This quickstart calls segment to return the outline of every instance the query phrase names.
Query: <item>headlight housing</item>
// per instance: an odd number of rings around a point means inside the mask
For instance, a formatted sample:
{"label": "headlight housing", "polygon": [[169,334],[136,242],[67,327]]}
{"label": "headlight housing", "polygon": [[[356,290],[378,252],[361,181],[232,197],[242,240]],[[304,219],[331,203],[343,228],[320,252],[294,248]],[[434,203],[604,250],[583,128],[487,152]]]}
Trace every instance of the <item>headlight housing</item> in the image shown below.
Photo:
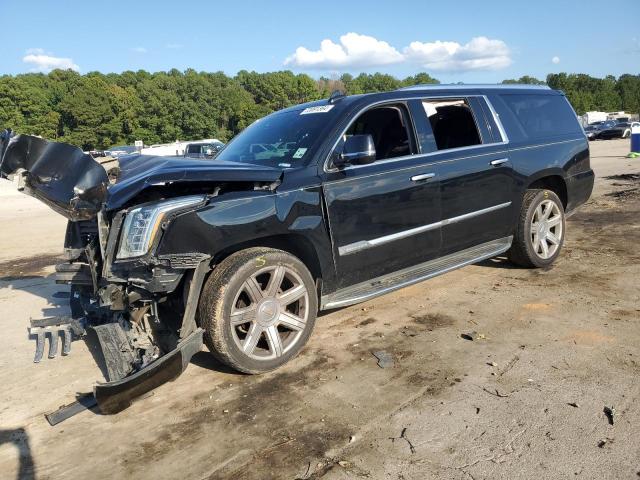
{"label": "headlight housing", "polygon": [[116,258],[120,259],[137,257],[146,254],[150,249],[163,221],[170,212],[204,202],[205,196],[185,196],[164,201],[132,209],[126,214],[122,230],[118,252]]}

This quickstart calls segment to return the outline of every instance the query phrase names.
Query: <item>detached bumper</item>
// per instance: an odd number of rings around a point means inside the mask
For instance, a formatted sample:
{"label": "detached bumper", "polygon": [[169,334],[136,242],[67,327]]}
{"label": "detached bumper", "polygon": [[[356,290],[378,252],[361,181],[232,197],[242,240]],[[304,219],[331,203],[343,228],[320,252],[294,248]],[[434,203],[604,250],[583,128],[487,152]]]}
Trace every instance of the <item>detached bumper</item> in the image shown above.
{"label": "detached bumper", "polygon": [[143,369],[119,381],[97,384],[94,388],[94,395],[101,414],[115,414],[129,407],[134,399],[141,396],[163,384],[176,378],[186,369],[193,355],[201,349],[203,342],[203,329],[198,329],[180,343],[177,348],[166,354]]}
{"label": "detached bumper", "polygon": [[55,411],[45,414],[47,421],[53,426],[85,410],[97,407],[102,414],[115,414],[129,407],[134,400],[162,384],[175,379],[185,370],[193,355],[201,349],[202,344],[203,330],[198,329],[182,341],[176,348],[148,366],[132,375],[121,380],[95,385],[93,394],[84,394],[78,395],[76,401],[70,404],[62,406]]}
{"label": "detached bumper", "polygon": [[[111,381],[95,385],[93,392],[58,410],[45,416],[52,425],[96,404],[102,414],[115,414],[130,406],[132,401],[164,383],[175,379],[185,370],[194,354],[201,350],[204,331],[197,326],[195,319],[196,309],[205,277],[211,268],[208,255],[190,272],[186,273],[184,309],[181,319],[172,317],[170,307],[165,310],[166,317],[160,315],[157,302],[159,298],[148,291],[144,301],[138,293],[137,306],[130,306],[129,301],[137,294],[115,284],[109,284],[100,288],[97,295],[87,294],[87,302],[82,301],[83,294],[77,291],[82,309],[89,310],[96,303],[95,314],[88,313],[77,336],[81,337],[88,333],[94,335],[101,350],[107,378]],[[43,354],[45,335],[50,334],[51,349],[57,348],[58,330],[70,331],[74,319],[61,317],[56,319],[45,319],[33,325],[38,341],[40,358]],[[75,277],[70,283],[78,288],[82,286],[75,282]],[[75,276],[79,272],[69,272]]]}

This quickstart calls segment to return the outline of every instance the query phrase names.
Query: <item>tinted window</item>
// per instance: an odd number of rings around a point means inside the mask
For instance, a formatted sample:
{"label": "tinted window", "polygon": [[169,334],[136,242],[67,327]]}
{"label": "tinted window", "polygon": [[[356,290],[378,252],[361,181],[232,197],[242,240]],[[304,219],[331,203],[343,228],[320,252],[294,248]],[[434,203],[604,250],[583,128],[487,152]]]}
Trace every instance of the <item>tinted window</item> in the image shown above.
{"label": "tinted window", "polygon": [[438,150],[457,148],[481,144],[482,142],[473,113],[469,105],[465,100],[459,99],[448,99],[446,100],[425,100],[422,102],[423,106],[432,128]]}
{"label": "tinted window", "polygon": [[519,124],[525,136],[531,139],[536,139],[580,132],[576,116],[564,96],[553,95],[504,94],[500,96]]}

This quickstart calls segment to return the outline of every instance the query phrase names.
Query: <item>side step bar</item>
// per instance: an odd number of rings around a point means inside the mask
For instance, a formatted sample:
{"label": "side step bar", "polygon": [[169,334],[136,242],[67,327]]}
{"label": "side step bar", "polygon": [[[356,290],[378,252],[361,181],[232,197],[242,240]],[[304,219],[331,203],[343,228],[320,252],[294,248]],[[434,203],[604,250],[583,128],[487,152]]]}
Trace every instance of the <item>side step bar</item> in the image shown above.
{"label": "side step bar", "polygon": [[511,247],[513,237],[509,236],[481,244],[473,247],[388,274],[369,281],[350,286],[328,295],[322,295],[321,300],[321,309],[323,310],[353,305],[419,282],[464,266],[482,261],[505,252]]}

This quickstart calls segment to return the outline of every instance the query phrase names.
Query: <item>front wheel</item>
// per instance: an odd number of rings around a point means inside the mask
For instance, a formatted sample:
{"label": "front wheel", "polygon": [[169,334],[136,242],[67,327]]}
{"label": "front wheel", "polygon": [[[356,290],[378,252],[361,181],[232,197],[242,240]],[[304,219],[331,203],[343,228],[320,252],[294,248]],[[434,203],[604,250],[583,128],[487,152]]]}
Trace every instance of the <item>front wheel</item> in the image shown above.
{"label": "front wheel", "polygon": [[297,355],[306,343],[313,329],[317,312],[317,297],[313,278],[303,263],[288,252],[267,248],[250,248],[231,255],[217,265],[204,286],[198,309],[198,322],[205,331],[205,343],[216,358],[234,369],[251,374],[266,372],[279,367]]}
{"label": "front wheel", "polygon": [[526,267],[545,267],[551,265],[559,255],[564,240],[565,226],[565,215],[562,202],[554,192],[546,189],[530,189],[525,192],[521,209],[521,213],[516,228],[512,245],[508,253],[509,259],[516,264]]}

